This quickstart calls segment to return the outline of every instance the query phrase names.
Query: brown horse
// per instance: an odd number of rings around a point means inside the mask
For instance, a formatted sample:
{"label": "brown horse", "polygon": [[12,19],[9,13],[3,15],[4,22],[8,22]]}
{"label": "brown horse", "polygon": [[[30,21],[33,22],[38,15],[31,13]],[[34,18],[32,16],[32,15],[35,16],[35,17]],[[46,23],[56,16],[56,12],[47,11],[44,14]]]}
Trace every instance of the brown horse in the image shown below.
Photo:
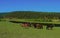
{"label": "brown horse", "polygon": [[37,23],[36,26],[38,29],[43,29],[43,25],[39,23]]}
{"label": "brown horse", "polygon": [[22,27],[29,28],[27,27],[31,27],[31,24],[27,22],[23,23],[22,22]]}
{"label": "brown horse", "polygon": [[33,24],[34,28],[43,29],[43,25],[39,23],[35,23]]}

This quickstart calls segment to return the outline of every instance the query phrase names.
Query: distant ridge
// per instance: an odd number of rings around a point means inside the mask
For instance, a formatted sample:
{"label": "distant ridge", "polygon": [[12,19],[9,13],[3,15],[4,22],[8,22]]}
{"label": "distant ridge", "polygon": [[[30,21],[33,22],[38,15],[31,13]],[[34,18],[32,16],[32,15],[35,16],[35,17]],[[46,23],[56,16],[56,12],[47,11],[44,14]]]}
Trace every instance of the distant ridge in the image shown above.
{"label": "distant ridge", "polygon": [[50,18],[56,17],[60,18],[60,13],[58,12],[42,12],[30,11],[11,11],[13,12],[4,13],[0,13],[0,17],[1,16],[5,18],[16,18],[29,19],[35,19],[47,17]]}
{"label": "distant ridge", "polygon": [[48,12],[36,11],[11,11],[9,12],[0,12],[1,13],[6,13],[17,12],[38,12],[41,13],[39,12],[46,13],[60,13],[60,12]]}

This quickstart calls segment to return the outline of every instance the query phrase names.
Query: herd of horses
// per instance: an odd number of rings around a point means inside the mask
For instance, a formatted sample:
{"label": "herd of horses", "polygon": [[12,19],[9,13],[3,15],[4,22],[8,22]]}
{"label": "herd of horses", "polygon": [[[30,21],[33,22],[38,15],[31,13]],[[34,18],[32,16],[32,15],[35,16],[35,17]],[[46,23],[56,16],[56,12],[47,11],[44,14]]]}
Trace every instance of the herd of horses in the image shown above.
{"label": "herd of horses", "polygon": [[43,29],[44,24],[45,25],[47,30],[52,30],[54,26],[54,24],[48,24],[36,23],[24,22],[19,22],[15,21],[11,21],[9,22],[17,23],[21,23],[22,25],[21,26],[25,28],[32,27],[39,29]]}
{"label": "herd of horses", "polygon": [[[22,22],[22,27],[29,28],[27,27],[32,27],[33,26],[35,28],[39,29],[43,29],[43,27],[44,25],[40,23],[34,23],[24,22],[23,24]],[[49,24],[47,25],[46,26],[47,31],[48,30],[52,30],[54,26],[53,24]]]}

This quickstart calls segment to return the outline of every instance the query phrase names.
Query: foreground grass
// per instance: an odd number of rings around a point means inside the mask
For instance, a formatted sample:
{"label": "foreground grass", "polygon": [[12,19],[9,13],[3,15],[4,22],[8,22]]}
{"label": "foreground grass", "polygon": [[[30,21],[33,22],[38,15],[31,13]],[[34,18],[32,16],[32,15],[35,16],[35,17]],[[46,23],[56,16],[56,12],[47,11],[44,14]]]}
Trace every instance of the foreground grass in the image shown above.
{"label": "foreground grass", "polygon": [[26,29],[20,26],[22,25],[18,24],[12,23],[5,21],[6,22],[2,21],[0,23],[0,38],[60,38],[60,27],[54,27],[54,29],[52,30],[46,30],[44,26],[44,29],[37,29],[30,27],[32,28]]}

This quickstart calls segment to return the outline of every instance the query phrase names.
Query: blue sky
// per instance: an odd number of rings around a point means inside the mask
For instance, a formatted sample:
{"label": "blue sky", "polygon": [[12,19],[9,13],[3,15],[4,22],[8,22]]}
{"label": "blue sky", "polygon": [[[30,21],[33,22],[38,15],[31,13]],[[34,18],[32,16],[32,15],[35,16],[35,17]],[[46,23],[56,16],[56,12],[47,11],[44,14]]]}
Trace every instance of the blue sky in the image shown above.
{"label": "blue sky", "polygon": [[60,0],[0,0],[0,12],[4,12],[17,11],[36,11],[49,12],[60,12]]}

